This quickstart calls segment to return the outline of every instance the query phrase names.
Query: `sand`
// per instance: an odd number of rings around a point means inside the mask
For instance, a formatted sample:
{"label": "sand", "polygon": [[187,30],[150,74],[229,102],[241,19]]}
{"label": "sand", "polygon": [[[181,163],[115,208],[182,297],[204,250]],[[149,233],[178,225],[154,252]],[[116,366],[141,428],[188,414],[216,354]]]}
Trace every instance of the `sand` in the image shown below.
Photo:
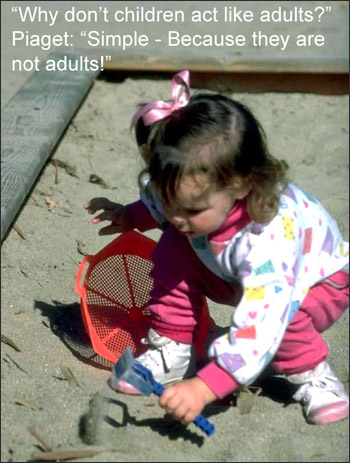
{"label": "sand", "polygon": [[[128,203],[138,198],[137,175],[142,165],[128,124],[137,104],[150,100],[169,97],[170,80],[150,77],[110,81],[103,79],[97,80],[60,142],[51,160],[59,160],[75,168],[70,170],[59,167],[55,184],[55,167],[51,161],[47,164],[15,222],[24,236],[12,228],[2,247],[2,333],[15,342],[20,352],[3,343],[1,359],[2,402],[1,461],[27,461],[33,453],[40,453],[40,443],[28,430],[32,425],[48,445],[56,450],[79,449],[98,449],[104,451],[92,457],[81,457],[76,461],[166,461],[349,462],[349,420],[326,426],[310,426],[303,419],[300,405],[294,402],[285,383],[275,378],[268,378],[262,383],[263,391],[250,413],[240,415],[233,396],[212,405],[205,411],[217,428],[214,436],[207,438],[191,424],[186,430],[165,417],[155,397],[133,397],[114,393],[105,386],[110,371],[82,360],[91,352],[81,321],[78,297],[74,290],[74,282],[79,263],[83,257],[79,250],[93,255],[114,237],[99,237],[90,217],[82,207],[92,197],[105,196],[117,202]],[[267,133],[271,151],[290,162],[292,180],[318,198],[336,219],[344,236],[348,239],[348,97],[305,94],[234,94],[233,97],[249,105],[261,121]],[[331,347],[330,362],[348,390],[349,384],[349,320],[347,314],[324,335]],[[89,403],[98,391],[111,399],[106,410],[110,418],[84,438],[82,417],[89,411]],[[232,309],[209,302],[212,315],[219,327],[228,327]],[[63,375],[62,366],[70,368],[81,387],[70,385]],[[89,182],[91,173],[104,179],[105,186]],[[147,235],[158,240],[159,231]]]}

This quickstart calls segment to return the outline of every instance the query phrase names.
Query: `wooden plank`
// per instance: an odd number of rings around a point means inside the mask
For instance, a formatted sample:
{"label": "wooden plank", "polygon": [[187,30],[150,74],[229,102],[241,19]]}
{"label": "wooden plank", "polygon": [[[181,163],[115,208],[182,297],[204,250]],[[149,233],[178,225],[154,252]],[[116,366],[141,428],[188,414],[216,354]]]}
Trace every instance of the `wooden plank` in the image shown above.
{"label": "wooden plank", "polygon": [[230,74],[224,73],[205,73],[195,72],[191,74],[191,87],[196,88],[205,88],[219,92],[229,91],[238,93],[243,92],[253,93],[274,92],[287,92],[310,93],[325,95],[349,95],[349,76],[346,74],[322,74],[300,73],[283,73],[279,74],[273,73],[234,73]]}
{"label": "wooden plank", "polygon": [[[32,74],[29,78],[3,109],[1,119],[1,221],[1,242],[28,193],[71,119],[83,100],[98,73],[85,71],[79,72],[64,71],[50,72],[43,69]],[[47,59],[61,60],[65,54],[59,53],[53,53]],[[70,55],[71,59],[75,59],[75,55]]]}
{"label": "wooden plank", "polygon": [[109,55],[112,60],[104,62],[104,70],[153,71],[166,71],[173,72],[182,69],[189,69],[190,71],[207,72],[238,73],[311,73],[347,74],[349,70],[349,55],[340,53],[324,54],[320,53],[309,56],[289,53],[284,54],[276,53],[231,54],[212,56],[205,56],[184,51],[175,50],[162,53],[158,51],[146,50],[142,51],[130,50],[122,52],[114,49],[105,48],[101,49],[85,50],[78,48],[73,48],[75,53],[79,52],[92,58]]}
{"label": "wooden plank", "polygon": [[[218,92],[223,92],[228,91],[238,93],[245,92],[252,93],[275,92],[287,92],[310,93],[325,95],[349,95],[349,76],[346,74],[322,74],[300,73],[236,73],[202,72],[196,71],[191,73],[191,88],[206,89]],[[113,81],[117,75],[118,79],[128,78],[131,74],[127,71],[116,71],[112,70],[103,72],[105,76]],[[133,71],[131,76],[146,79],[156,74],[153,72],[137,71]],[[166,71],[161,74],[166,78],[171,79],[173,72]],[[156,75],[161,75],[158,71]]]}

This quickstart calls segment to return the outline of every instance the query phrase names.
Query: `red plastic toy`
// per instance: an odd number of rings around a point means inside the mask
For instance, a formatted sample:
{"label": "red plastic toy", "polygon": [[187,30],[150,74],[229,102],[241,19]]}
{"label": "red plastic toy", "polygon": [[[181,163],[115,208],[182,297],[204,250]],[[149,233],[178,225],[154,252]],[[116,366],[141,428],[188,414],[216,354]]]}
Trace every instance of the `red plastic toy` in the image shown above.
{"label": "red plastic toy", "polygon": [[[146,337],[150,324],[150,313],[148,308],[153,282],[150,273],[153,267],[151,255],[157,242],[135,231],[130,231],[122,234],[95,255],[85,257],[80,264],[77,274],[75,285],[76,292],[81,298],[81,307],[83,319],[94,350],[97,354],[113,363],[117,361],[128,345],[135,356],[139,355],[148,347],[141,343],[141,338]],[[195,342],[198,360],[206,358],[206,354],[208,339],[213,339],[216,333],[216,324],[210,317],[205,297],[203,297],[202,317],[195,334]]]}

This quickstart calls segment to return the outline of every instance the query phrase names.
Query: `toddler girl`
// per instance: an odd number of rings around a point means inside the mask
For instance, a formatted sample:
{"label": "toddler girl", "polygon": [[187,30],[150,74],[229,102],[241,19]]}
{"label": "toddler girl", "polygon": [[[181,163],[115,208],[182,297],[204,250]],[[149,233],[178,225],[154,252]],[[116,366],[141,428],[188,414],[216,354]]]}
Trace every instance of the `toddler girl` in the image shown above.
{"label": "toddler girl", "polygon": [[[199,94],[189,97],[189,71],[183,71],[173,77],[173,102],[156,101],[140,109],[133,118],[137,143],[147,168],[140,175],[141,199],[126,206],[113,203],[105,198],[93,198],[85,207],[91,213],[103,210],[92,222],[97,223],[107,220],[112,223],[101,230],[100,234],[116,233],[136,228],[142,232],[158,226],[164,231],[153,254],[154,268],[151,275],[155,281],[149,308],[152,315],[152,326],[145,341],[150,348],[137,359],[152,371],[156,380],[164,384],[177,383],[166,388],[160,399],[160,405],[177,419],[189,424],[207,403],[226,396],[242,385],[250,385],[269,364],[289,381],[298,385],[294,398],[302,403],[306,420],[314,424],[330,423],[346,418],[349,412],[349,401],[342,385],[327,363],[328,347],[320,333],[334,324],[348,307],[349,284],[348,261],[348,243],[344,241],[334,220],[314,198],[286,180],[287,164],[271,156],[266,148],[264,131],[248,108],[236,101],[217,94]],[[209,349],[210,362],[195,373],[194,333],[199,319],[203,295],[221,304],[230,304],[234,309],[229,333],[214,340]],[[128,393],[139,393],[134,387],[121,380],[114,389]]]}

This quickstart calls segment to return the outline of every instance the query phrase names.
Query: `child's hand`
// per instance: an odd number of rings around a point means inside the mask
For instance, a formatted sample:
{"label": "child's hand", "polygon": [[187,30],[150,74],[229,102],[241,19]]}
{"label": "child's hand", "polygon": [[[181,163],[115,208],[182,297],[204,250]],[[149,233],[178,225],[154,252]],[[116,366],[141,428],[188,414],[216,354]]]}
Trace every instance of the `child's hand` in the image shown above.
{"label": "child's hand", "polygon": [[167,387],[159,399],[159,405],[165,409],[169,413],[177,420],[181,421],[185,424],[187,424],[194,420],[196,416],[200,413],[206,405],[218,399],[217,397],[211,389],[198,377],[194,377],[171,386]]}
{"label": "child's hand", "polygon": [[92,198],[84,207],[88,212],[89,214],[93,214],[97,211],[103,209],[102,213],[92,219],[92,223],[97,224],[106,220],[111,221],[111,224],[99,230],[99,235],[108,235],[132,230],[134,226],[132,218],[126,207],[120,204],[112,202],[106,198]]}

